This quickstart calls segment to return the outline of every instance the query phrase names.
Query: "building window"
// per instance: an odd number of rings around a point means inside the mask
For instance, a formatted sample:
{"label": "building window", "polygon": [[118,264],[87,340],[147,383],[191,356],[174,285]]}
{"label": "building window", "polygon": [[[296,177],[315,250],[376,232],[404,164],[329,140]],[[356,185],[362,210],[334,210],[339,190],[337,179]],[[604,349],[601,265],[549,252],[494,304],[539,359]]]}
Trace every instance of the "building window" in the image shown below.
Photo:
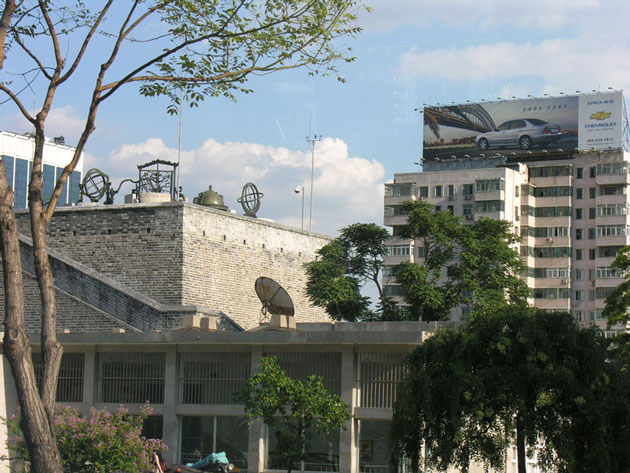
{"label": "building window", "polygon": [[616,203],[612,204],[603,204],[597,206],[597,216],[615,216],[626,215],[627,211],[627,207],[625,203]]}
{"label": "building window", "polygon": [[575,216],[576,219],[582,219],[583,217],[583,209],[579,208],[576,208],[575,211],[576,211]]}
{"label": "building window", "polygon": [[276,358],[281,368],[285,370],[288,376],[295,379],[306,381],[309,376],[316,375],[321,377],[324,385],[331,393],[339,395],[341,391],[341,353],[315,353],[293,352],[291,353],[265,353],[265,356],[272,356]]}
{"label": "building window", "polygon": [[180,358],[180,377],[181,381],[180,394],[180,402],[184,404],[234,404],[233,395],[240,391],[245,381],[249,376],[251,363],[250,353],[228,352],[212,352],[210,353],[181,353]]}
{"label": "building window", "polygon": [[443,187],[440,185],[434,187],[434,196],[437,197],[442,197],[443,195]]}
{"label": "building window", "polygon": [[591,248],[590,250],[589,248],[589,260],[595,260],[596,256],[596,250],[595,248]]}
{"label": "building window", "polygon": [[501,200],[496,200],[494,201],[480,201],[476,202],[476,212],[483,212],[481,213],[490,212],[495,212],[504,211],[505,202]]}
{"label": "building window", "polygon": [[98,353],[99,382],[98,401],[108,403],[137,403],[142,404],[148,401],[153,404],[163,404],[164,395],[165,353],[125,353],[117,352],[115,353]]}
{"label": "building window", "polygon": [[447,211],[452,214],[454,214],[454,206],[452,205],[448,205],[447,207]]}
{"label": "building window", "polygon": [[225,452],[229,461],[242,470],[247,469],[248,431],[248,421],[247,417],[215,416],[182,416],[181,421],[181,463],[197,462],[214,452]]}
{"label": "building window", "polygon": [[573,316],[576,322],[581,322],[583,321],[583,311],[579,310],[575,310],[574,312],[573,310]]}
{"label": "building window", "polygon": [[596,176],[596,167],[590,167],[589,170],[589,174],[590,178],[595,178]]}
{"label": "building window", "polygon": [[391,454],[386,442],[382,439],[387,439],[391,428],[391,421],[384,421],[359,420],[359,429],[360,435],[358,444],[359,446],[359,473],[386,473],[391,471],[387,465],[389,465]]}
{"label": "building window", "polygon": [[576,240],[581,240],[583,237],[583,230],[581,229],[576,229],[575,232],[575,236]]}
{"label": "building window", "polygon": [[576,178],[578,179],[582,179],[583,177],[583,168],[579,167],[581,168],[576,168]]}
{"label": "building window", "polygon": [[25,209],[27,205],[27,192],[28,180],[29,162],[26,160],[17,158],[15,161],[15,172],[14,205],[16,209]]}
{"label": "building window", "polygon": [[[320,434],[313,430],[304,434],[311,438],[311,445],[312,449],[303,462],[291,465],[294,472],[339,472],[339,451],[340,437],[339,430],[333,430],[328,434]],[[284,453],[287,447],[278,442],[278,434],[273,429],[269,429],[267,447],[267,453],[265,470],[281,470],[288,471],[288,465]]]}
{"label": "building window", "polygon": [[466,220],[472,220],[473,218],[473,208],[471,204],[467,204],[463,205],[463,215]]}
{"label": "building window", "polygon": [[519,186],[515,186],[514,189],[514,193],[515,197],[519,197]]}
{"label": "building window", "polygon": [[453,185],[448,185],[447,188],[447,194],[450,198],[451,197],[455,195],[455,186]]}
{"label": "building window", "polygon": [[596,270],[594,269],[589,269],[589,280],[592,281],[596,279]]}
{"label": "building window", "polygon": [[596,229],[594,228],[589,228],[588,231],[588,239],[591,240],[596,238]]}
{"label": "building window", "polygon": [[576,290],[575,293],[575,301],[581,301],[583,298],[583,291],[581,290]]}
{"label": "building window", "polygon": [[575,272],[575,279],[578,280],[582,280],[582,276],[583,272],[581,269],[576,269]]}
{"label": "building window", "polygon": [[428,186],[422,186],[418,188],[418,197],[423,198],[428,198],[429,189]]}
{"label": "building window", "polygon": [[413,185],[409,183],[403,184],[385,184],[384,197],[400,197],[411,196],[413,193]]}
{"label": "building window", "polygon": [[425,258],[426,256],[426,249],[424,246],[421,246],[417,247],[417,254],[419,258]]}
{"label": "building window", "polygon": [[490,192],[504,190],[504,179],[494,179],[490,180],[475,180],[475,192]]}
{"label": "building window", "polygon": [[589,208],[589,219],[595,219],[596,217],[596,208]]}
{"label": "building window", "polygon": [[589,290],[588,293],[588,300],[590,301],[594,301],[595,299],[595,290]]}
{"label": "building window", "polygon": [[394,245],[390,246],[385,246],[385,256],[410,256],[410,245]]}
{"label": "building window", "polygon": [[618,253],[622,248],[621,246],[608,246],[606,247],[599,247],[599,257],[616,257]]}
{"label": "building window", "polygon": [[464,195],[464,199],[467,200],[472,200],[474,196],[474,185],[472,184],[466,184],[462,185],[462,194]]}
{"label": "building window", "polygon": [[576,199],[582,199],[583,197],[583,189],[581,188],[577,188],[576,191]]}
{"label": "building window", "polygon": [[358,353],[359,371],[359,376],[360,407],[379,408],[393,408],[397,398],[397,392],[399,384],[402,381],[404,373],[403,355],[394,353]]}
{"label": "building window", "polygon": [[[63,353],[61,363],[56,393],[56,402],[83,402],[84,359],[84,353]],[[32,358],[34,367],[35,375],[38,385],[40,384],[43,377],[43,359],[41,353],[32,353]]]}
{"label": "building window", "polygon": [[625,236],[627,233],[627,225],[610,225],[606,226],[597,226],[597,237],[608,237]]}
{"label": "building window", "polygon": [[589,188],[589,198],[591,199],[595,199],[596,197],[596,192],[597,190],[594,186],[593,188]]}
{"label": "building window", "polygon": [[578,260],[582,260],[582,249],[576,249],[575,252],[575,259]]}

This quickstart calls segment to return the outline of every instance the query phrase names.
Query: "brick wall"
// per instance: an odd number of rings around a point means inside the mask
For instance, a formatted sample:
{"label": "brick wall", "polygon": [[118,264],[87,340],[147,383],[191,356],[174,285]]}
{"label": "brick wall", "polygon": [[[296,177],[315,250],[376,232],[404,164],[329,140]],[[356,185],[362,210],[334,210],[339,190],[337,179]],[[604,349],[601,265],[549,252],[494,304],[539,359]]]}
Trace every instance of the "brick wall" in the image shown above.
{"label": "brick wall", "polygon": [[[303,264],[313,259],[315,251],[330,239],[262,220],[239,216],[187,203],[166,203],[162,204],[134,204],[122,206],[84,206],[58,209],[49,225],[49,245],[74,260],[102,274],[163,304],[194,305],[223,312],[245,328],[258,326],[261,305],[254,291],[254,281],[260,276],[270,277],[285,287],[294,302],[297,322],[327,321],[328,317],[323,310],[311,306],[304,293],[305,275]],[[29,235],[28,215],[21,213],[18,217],[21,232]]]}

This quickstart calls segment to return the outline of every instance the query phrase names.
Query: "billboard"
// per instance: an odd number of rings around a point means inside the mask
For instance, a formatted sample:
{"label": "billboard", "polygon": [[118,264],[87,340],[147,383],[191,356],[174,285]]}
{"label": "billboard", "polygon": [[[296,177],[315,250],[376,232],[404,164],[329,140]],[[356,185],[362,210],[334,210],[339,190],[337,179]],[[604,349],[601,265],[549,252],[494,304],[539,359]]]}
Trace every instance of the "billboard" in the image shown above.
{"label": "billboard", "polygon": [[610,92],[568,96],[537,98],[493,102],[469,103],[449,106],[425,107],[424,114],[423,158],[427,159],[438,158],[447,159],[453,156],[460,158],[484,155],[501,155],[519,154],[544,150],[554,151],[560,150],[620,148],[622,143],[622,92]]}

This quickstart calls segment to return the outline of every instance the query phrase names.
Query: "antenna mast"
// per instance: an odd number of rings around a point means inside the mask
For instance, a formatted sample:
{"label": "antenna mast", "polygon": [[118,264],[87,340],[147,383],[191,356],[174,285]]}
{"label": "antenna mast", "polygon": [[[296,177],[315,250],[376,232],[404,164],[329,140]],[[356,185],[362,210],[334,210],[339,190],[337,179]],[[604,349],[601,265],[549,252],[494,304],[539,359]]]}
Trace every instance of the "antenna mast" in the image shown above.
{"label": "antenna mast", "polygon": [[306,137],[306,141],[311,144],[311,175],[310,198],[309,226],[309,231],[312,231],[312,221],[313,199],[313,193],[314,171],[315,143],[322,140],[322,135],[318,135],[314,134],[312,138],[309,136]]}

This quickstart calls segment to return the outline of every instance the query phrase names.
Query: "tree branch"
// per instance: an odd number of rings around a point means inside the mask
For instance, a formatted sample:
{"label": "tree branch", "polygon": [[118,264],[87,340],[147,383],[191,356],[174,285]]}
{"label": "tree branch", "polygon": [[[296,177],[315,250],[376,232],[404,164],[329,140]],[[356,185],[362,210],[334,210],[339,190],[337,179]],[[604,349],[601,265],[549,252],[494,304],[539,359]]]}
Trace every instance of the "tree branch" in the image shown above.
{"label": "tree branch", "polygon": [[114,0],[108,0],[107,4],[103,8],[101,12],[87,34],[72,64],[66,73],[61,76],[58,83],[61,83],[68,79],[74,72],[78,66],[84,54],[91,39],[104,18],[107,12],[111,6]]}
{"label": "tree branch", "polygon": [[35,125],[35,120],[30,114],[19,99],[16,94],[15,94],[8,88],[4,84],[0,83],[0,90],[6,93],[16,105],[25,118],[32,124]]}
{"label": "tree branch", "polygon": [[61,53],[58,36],[54,25],[49,15],[47,7],[47,2],[44,0],[38,0],[39,6],[46,23],[53,45],[56,63],[58,70],[63,64],[63,59]]}
{"label": "tree branch", "polygon": [[53,78],[46,70],[45,66],[41,62],[37,56],[24,44],[18,32],[15,30],[14,37],[16,42],[36,64],[40,70],[49,81]]}

